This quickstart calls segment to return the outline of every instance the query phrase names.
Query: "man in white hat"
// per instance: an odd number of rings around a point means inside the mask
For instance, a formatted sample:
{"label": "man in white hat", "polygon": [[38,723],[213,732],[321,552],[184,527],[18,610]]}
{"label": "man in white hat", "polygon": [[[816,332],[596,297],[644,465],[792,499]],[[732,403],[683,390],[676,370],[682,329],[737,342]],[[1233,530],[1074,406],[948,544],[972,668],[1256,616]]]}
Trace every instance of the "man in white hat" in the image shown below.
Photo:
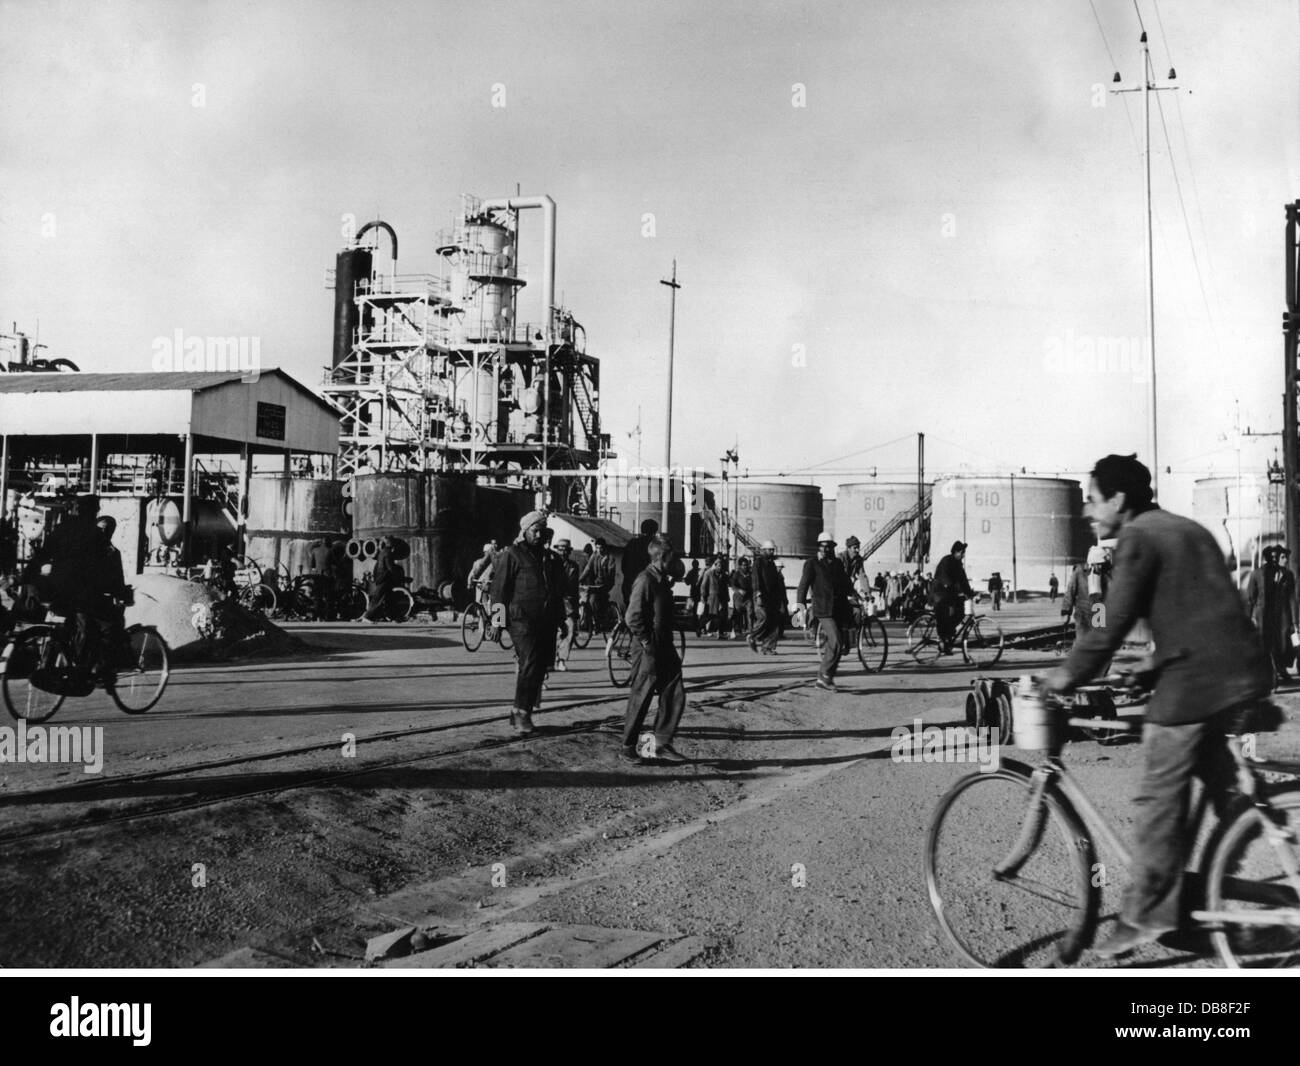
{"label": "man in white hat", "polygon": [[765,654],[776,654],[780,635],[782,614],[787,604],[784,580],[775,564],[776,544],[770,539],[763,542],[757,554],[753,570],[754,625],[749,634],[749,645],[751,650]]}
{"label": "man in white hat", "polygon": [[806,560],[796,595],[797,604],[806,608],[808,596],[812,592],[813,612],[820,630],[821,656],[817,687],[832,692],[838,691],[834,679],[842,653],[841,635],[852,623],[852,586],[842,564],[835,556],[836,543],[828,532],[818,534],[816,558]]}
{"label": "man in white hat", "polygon": [[492,597],[492,624],[508,626],[512,638],[518,667],[511,724],[517,734],[534,732],[531,713],[538,704],[546,675],[555,659],[557,633],[566,616],[576,615],[576,600],[566,603],[566,585],[563,571],[556,556],[542,546],[548,518],[545,511],[532,511],[520,521],[520,539],[503,552],[494,570]]}

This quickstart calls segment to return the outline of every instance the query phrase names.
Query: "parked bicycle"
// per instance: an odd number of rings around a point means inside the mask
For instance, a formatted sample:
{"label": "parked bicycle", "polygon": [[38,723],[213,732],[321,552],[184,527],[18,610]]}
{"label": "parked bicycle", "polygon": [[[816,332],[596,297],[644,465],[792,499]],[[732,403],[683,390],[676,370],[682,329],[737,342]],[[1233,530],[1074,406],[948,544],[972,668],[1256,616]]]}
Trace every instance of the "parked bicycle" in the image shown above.
{"label": "parked bicycle", "polygon": [[[1026,692],[1014,708],[1016,744],[1043,755],[1037,767],[1003,758],[996,772],[977,772],[961,779],[941,800],[931,820],[926,849],[926,885],[938,924],[965,959],[981,967],[1059,966],[1073,964],[1092,942],[1102,902],[1093,828],[1125,864],[1130,855],[1065,766],[1061,753],[1069,727],[1127,729],[1127,724],[1069,717],[1068,706],[1058,698]],[[1237,769],[1239,797],[1207,835],[1212,813],[1204,790],[1189,823],[1195,840],[1204,840],[1199,867],[1205,903],[1190,914],[1195,928],[1208,932],[1222,964],[1229,967],[1289,967],[1300,965],[1300,786],[1267,784],[1264,773],[1300,777],[1300,765],[1251,759],[1244,754],[1239,733],[1248,725],[1243,719],[1225,739]]]}
{"label": "parked bicycle", "polygon": [[12,717],[39,724],[52,716],[67,698],[88,696],[101,684],[122,712],[137,714],[146,712],[161,699],[170,674],[169,650],[165,641],[153,626],[131,625],[115,634],[105,634],[99,656],[107,661],[103,670],[94,662],[79,663],[76,654],[76,626],[74,617],[47,613],[46,621],[16,629],[8,638],[0,655],[0,692]]}
{"label": "parked bicycle", "polygon": [[[993,666],[1003,653],[1004,639],[1001,627],[991,619],[974,613],[974,603],[968,599],[964,603],[964,615],[949,647],[960,647],[966,663],[978,667]],[[907,649],[918,664],[930,665],[947,652],[938,631],[937,620],[933,611],[924,611],[907,629]]]}

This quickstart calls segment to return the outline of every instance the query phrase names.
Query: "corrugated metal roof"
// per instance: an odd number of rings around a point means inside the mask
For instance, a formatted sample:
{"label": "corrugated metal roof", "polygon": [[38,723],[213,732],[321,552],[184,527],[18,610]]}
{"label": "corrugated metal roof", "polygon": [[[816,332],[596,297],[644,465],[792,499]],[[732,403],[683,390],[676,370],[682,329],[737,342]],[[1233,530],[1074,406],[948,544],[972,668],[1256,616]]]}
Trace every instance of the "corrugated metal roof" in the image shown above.
{"label": "corrugated metal roof", "polygon": [[[244,371],[106,373],[92,372],[0,373],[0,394],[18,394],[84,392],[177,391],[199,392],[244,380]],[[258,378],[271,376],[281,379],[323,408],[335,414],[335,409],[322,397],[282,369],[272,367],[258,370]]]}
{"label": "corrugated metal roof", "polygon": [[551,514],[549,523],[553,525],[558,521],[566,523],[591,539],[602,536],[611,549],[621,550],[630,540],[633,534],[620,525],[611,520],[566,514]]}
{"label": "corrugated metal roof", "polygon": [[[239,370],[227,372],[57,373],[12,373],[0,374],[0,393],[71,392],[94,391],[112,392],[127,391],[201,391],[239,380],[243,377],[243,373]],[[276,370],[264,370],[263,374],[282,373]]]}

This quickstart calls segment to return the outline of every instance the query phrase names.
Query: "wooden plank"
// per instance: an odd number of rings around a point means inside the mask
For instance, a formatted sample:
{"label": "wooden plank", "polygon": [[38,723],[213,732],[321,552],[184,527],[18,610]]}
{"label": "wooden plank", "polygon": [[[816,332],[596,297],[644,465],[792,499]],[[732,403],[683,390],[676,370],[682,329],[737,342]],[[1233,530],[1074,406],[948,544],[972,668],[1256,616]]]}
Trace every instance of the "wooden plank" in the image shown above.
{"label": "wooden plank", "polygon": [[542,923],[502,923],[487,928],[476,930],[453,942],[433,949],[384,962],[384,968],[442,968],[471,965],[549,930],[552,926]]}
{"label": "wooden plank", "polygon": [[665,934],[623,929],[611,929],[594,926],[559,927],[486,959],[485,965],[495,967],[558,968],[609,968],[653,946],[663,940]]}
{"label": "wooden plank", "polygon": [[661,945],[659,950],[637,959],[627,968],[666,969],[683,968],[706,951],[710,945],[708,941],[701,937],[689,936]]}

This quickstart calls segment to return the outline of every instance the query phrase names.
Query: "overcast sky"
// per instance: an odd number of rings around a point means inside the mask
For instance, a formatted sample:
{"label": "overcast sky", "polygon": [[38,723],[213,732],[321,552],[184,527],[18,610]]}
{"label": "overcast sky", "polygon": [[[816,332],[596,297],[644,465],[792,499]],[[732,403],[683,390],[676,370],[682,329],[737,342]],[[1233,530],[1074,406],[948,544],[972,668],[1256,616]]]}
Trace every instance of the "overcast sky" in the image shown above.
{"label": "overcast sky", "polygon": [[[173,334],[259,336],[263,360],[317,387],[330,352],[332,300],[321,279],[342,242],[343,216],[385,218],[400,234],[403,270],[435,270],[434,234],[451,222],[461,195],[549,194],[559,203],[558,292],[587,329],[589,351],[602,357],[604,420],[624,448],[642,404],[646,461],[662,456],[669,294],[658,282],[679,261],[674,459],[711,468],[738,437],[743,468],[795,471],[925,430],[933,470],[1085,470],[1100,453],[1147,449],[1145,372],[1078,372],[1070,357],[1145,334],[1141,94],[1106,94],[1116,64],[1128,85],[1139,83],[1138,13],[1132,0],[828,2],[703,2],[77,3],[0,2],[0,322],[16,321],[86,370],[149,370],[154,338]],[[1161,463],[1173,465],[1164,501],[1185,507],[1194,475],[1236,467],[1228,444],[1236,399],[1253,430],[1280,428],[1283,203],[1300,197],[1300,18],[1295,0],[1164,0],[1140,0],[1159,81],[1174,64],[1181,89],[1151,102]],[[907,439],[840,464],[901,472],[913,463],[915,443]],[[538,281],[539,218],[523,215],[521,253]],[[520,317],[536,319],[540,285],[524,289]],[[1247,458],[1270,457],[1277,440],[1261,438]]]}

